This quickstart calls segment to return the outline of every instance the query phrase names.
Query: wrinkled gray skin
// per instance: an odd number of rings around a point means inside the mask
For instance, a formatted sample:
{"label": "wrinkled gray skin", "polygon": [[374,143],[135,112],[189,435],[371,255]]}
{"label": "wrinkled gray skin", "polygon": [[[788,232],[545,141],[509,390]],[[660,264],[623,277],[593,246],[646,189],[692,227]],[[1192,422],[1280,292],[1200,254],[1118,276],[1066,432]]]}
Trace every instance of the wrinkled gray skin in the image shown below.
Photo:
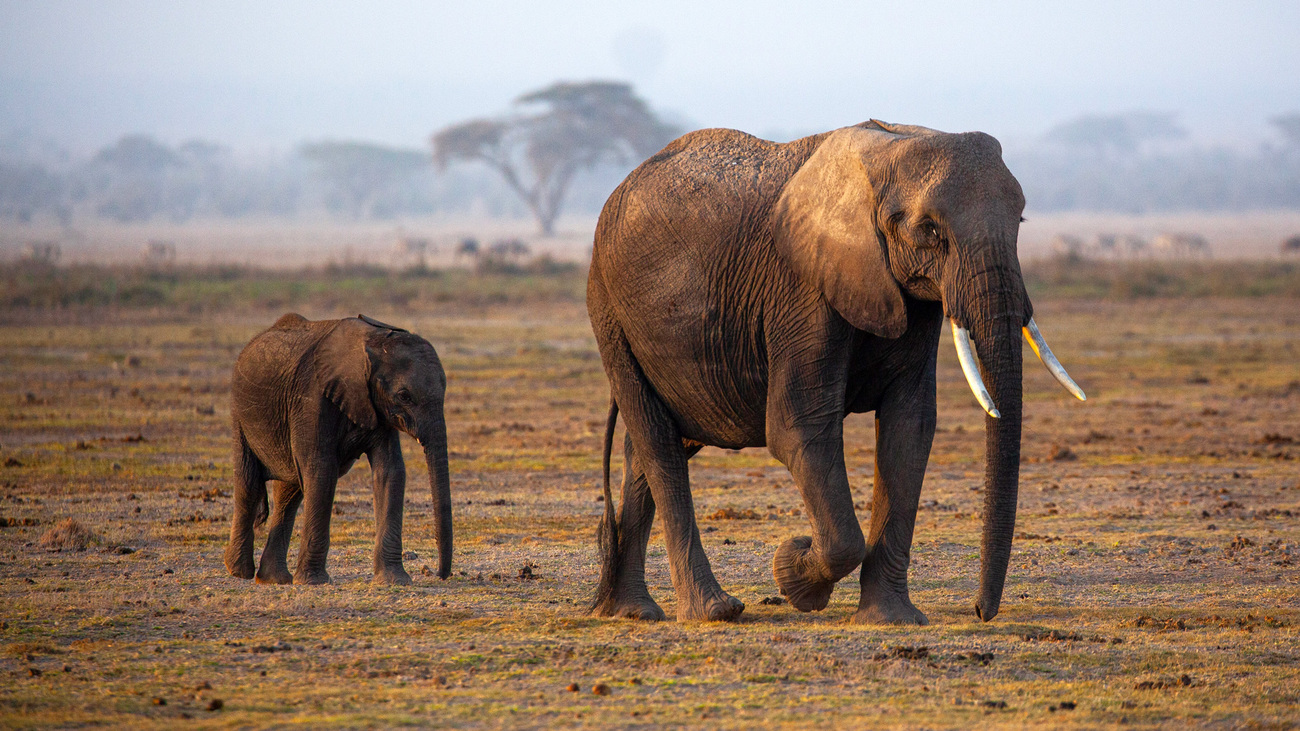
{"label": "wrinkled gray skin", "polygon": [[[444,407],[446,377],[433,346],[417,335],[363,317],[311,322],[295,314],[286,314],[247,345],[237,360],[232,377],[232,410],[235,444],[235,512],[224,562],[231,575],[264,583],[324,584],[330,581],[326,568],[330,520],[337,481],[364,453],[373,471],[376,532],[374,583],[408,584],[412,581],[402,565],[402,525],[406,473],[397,432],[406,432],[422,444],[428,465],[435,512],[435,528],[442,579],[451,575],[452,527]],[[274,489],[266,548],[254,573],[254,523],[267,518],[267,481]],[[296,570],[290,574],[287,564],[288,545],[299,505],[305,507],[305,522]]]}
{"label": "wrinkled gray skin", "polygon": [[[1021,424],[1021,329],[1032,316],[1015,249],[1025,199],[994,138],[982,133],[949,134],[873,121],[781,145],[731,130],[701,130],[678,139],[637,168],[611,195],[597,225],[588,290],[589,313],[612,392],[605,460],[619,411],[626,421],[625,470],[619,516],[608,498],[601,531],[602,570],[593,611],[599,615],[661,620],[664,616],[643,580],[646,546],[656,508],[661,512],[679,619],[735,619],[745,605],[719,588],[701,544],[688,481],[688,460],[703,444],[732,448],[765,446],[789,469],[802,495],[814,535],[785,540],[774,556],[773,572],[779,589],[799,611],[822,610],[836,582],[861,565],[861,598],[854,622],[924,624],[928,621],[909,599],[907,577],[915,516],[936,422],[935,354],[945,315],[970,331],[1000,419],[986,418],[986,474],[981,580],[975,611],[986,622],[998,612],[1015,524]],[[847,413],[876,412],[876,468],[870,528],[865,539],[854,511],[843,453],[842,422]]]}

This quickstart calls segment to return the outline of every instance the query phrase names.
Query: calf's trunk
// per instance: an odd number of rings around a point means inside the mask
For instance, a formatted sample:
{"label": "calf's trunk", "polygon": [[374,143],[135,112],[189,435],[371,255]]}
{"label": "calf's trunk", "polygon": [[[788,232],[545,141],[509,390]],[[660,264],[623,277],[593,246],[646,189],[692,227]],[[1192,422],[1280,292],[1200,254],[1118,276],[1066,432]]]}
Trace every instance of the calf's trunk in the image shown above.
{"label": "calf's trunk", "polygon": [[450,491],[445,421],[439,419],[430,429],[430,434],[423,442],[425,457],[428,466],[435,519],[435,532],[439,555],[438,577],[445,579],[450,577],[453,545],[452,511]]}

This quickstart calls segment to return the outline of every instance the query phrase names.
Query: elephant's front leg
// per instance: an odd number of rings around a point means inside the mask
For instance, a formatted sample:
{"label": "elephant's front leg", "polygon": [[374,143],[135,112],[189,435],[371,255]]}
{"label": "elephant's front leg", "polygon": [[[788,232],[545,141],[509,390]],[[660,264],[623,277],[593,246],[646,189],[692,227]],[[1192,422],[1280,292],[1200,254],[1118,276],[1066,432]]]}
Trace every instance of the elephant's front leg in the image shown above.
{"label": "elephant's front leg", "polygon": [[405,484],[405,470],[398,433],[391,429],[388,435],[368,453],[374,479],[374,503],[376,530],[373,583],[405,585],[411,584],[411,578],[402,565],[402,531]]}
{"label": "elephant's front leg", "polygon": [[268,525],[268,538],[260,560],[256,578],[258,583],[281,584],[289,584],[293,582],[293,575],[288,571],[287,558],[289,547],[297,512],[303,500],[303,492],[298,484],[274,479],[271,483],[273,500]]}
{"label": "elephant's front leg", "polygon": [[780,545],[773,559],[773,574],[779,590],[800,612],[825,609],[836,582],[853,571],[862,561],[866,552],[866,545],[855,515],[843,456],[842,419],[837,412],[815,420],[801,422],[792,430],[769,429],[769,445],[774,455],[788,467],[799,489],[815,535],[788,539]]}
{"label": "elephant's front leg", "polygon": [[339,471],[337,461],[328,456],[309,458],[310,464],[303,466],[302,483],[304,514],[304,524],[297,566],[292,580],[296,584],[323,584],[331,582],[325,566],[330,542],[330,521]]}
{"label": "elephant's front leg", "polygon": [[909,596],[907,578],[916,514],[936,424],[934,370],[933,363],[914,388],[890,390],[878,409],[876,424],[876,462],[868,556],[862,565],[860,606],[852,620],[858,623],[928,624],[926,616],[913,605]]}

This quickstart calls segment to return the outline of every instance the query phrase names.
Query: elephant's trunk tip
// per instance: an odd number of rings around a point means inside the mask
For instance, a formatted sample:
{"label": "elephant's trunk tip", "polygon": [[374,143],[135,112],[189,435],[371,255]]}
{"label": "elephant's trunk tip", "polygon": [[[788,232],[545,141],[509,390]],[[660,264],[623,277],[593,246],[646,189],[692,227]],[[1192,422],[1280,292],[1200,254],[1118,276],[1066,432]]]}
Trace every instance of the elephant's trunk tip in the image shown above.
{"label": "elephant's trunk tip", "polygon": [[446,446],[445,424],[440,419],[435,428],[435,433],[424,440],[426,461],[429,467],[431,494],[434,510],[434,530],[439,556],[438,577],[445,580],[451,575],[453,544],[453,526],[447,451]]}

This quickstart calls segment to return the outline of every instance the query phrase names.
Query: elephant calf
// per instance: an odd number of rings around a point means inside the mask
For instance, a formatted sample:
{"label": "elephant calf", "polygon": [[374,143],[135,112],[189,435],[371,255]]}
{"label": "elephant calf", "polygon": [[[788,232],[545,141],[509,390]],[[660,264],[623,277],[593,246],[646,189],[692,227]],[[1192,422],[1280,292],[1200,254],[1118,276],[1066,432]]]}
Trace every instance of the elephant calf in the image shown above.
{"label": "elephant calf", "polygon": [[[339,320],[313,321],[288,313],[243,348],[232,375],[232,413],[236,480],[234,516],[224,563],[232,576],[267,583],[328,584],[326,563],[329,541],[329,525],[337,480],[365,453],[373,470],[376,524],[375,583],[408,584],[412,581],[402,565],[402,523],[406,474],[397,432],[407,432],[424,446],[435,507],[440,578],[451,575],[452,525],[444,409],[446,378],[435,349],[419,335],[361,316]],[[287,567],[288,545],[299,506],[305,504],[306,515],[297,568],[291,575]],[[254,572],[253,527],[270,517],[269,533],[260,564]],[[267,504],[267,481],[275,488],[270,511]]]}

